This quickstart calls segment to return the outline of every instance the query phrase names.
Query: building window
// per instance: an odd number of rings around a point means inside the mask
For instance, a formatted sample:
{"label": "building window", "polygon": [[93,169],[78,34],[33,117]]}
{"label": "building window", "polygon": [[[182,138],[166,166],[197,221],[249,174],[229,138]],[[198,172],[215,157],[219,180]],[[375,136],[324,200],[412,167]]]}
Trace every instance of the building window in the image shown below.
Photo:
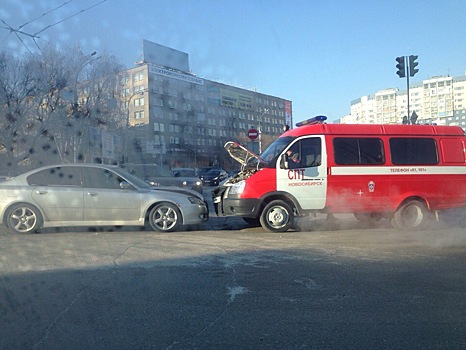
{"label": "building window", "polygon": [[144,72],[140,71],[142,72],[139,72],[133,73],[132,78],[133,76],[133,82],[136,82],[144,80]]}
{"label": "building window", "polygon": [[175,109],[176,107],[176,102],[175,102],[171,100],[169,100],[168,103],[168,107],[172,109]]}
{"label": "building window", "polygon": [[178,133],[180,132],[180,128],[179,125],[175,125],[171,124],[169,126],[169,131],[173,133]]}
{"label": "building window", "polygon": [[144,117],[144,111],[138,111],[134,112],[134,119],[143,119]]}
{"label": "building window", "polygon": [[162,123],[154,123],[154,131],[159,132],[164,132],[164,124]]}
{"label": "building window", "polygon": [[144,104],[144,98],[138,98],[140,99],[135,99],[134,102],[134,107],[144,106],[145,102]]}

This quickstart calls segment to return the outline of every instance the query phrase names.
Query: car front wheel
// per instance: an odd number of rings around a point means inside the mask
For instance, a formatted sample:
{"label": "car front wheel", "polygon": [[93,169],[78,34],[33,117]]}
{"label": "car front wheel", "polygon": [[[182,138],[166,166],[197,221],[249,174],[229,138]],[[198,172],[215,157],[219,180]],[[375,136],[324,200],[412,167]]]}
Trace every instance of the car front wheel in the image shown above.
{"label": "car front wheel", "polygon": [[7,226],[12,230],[17,233],[32,233],[37,231],[43,224],[43,220],[40,212],[35,206],[25,203],[20,203],[15,205],[9,210],[7,215],[6,222]]}
{"label": "car front wheel", "polygon": [[181,214],[178,208],[174,205],[170,203],[161,203],[156,206],[150,211],[149,218],[149,223],[153,230],[160,232],[169,232],[176,231],[180,227],[182,223],[182,219]]}
{"label": "car front wheel", "polygon": [[260,222],[263,227],[268,230],[272,232],[284,232],[288,230],[291,226],[293,222],[293,215],[291,207],[285,202],[281,200],[276,200],[269,203],[264,209],[260,217]]}

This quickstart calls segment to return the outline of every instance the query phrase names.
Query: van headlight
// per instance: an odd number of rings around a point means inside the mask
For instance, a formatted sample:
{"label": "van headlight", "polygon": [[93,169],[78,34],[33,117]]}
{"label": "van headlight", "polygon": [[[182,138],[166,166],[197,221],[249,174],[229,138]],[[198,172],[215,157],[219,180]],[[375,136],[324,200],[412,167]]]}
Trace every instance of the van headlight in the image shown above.
{"label": "van headlight", "polygon": [[247,183],[243,180],[232,185],[229,190],[229,194],[241,194],[244,190],[246,184]]}

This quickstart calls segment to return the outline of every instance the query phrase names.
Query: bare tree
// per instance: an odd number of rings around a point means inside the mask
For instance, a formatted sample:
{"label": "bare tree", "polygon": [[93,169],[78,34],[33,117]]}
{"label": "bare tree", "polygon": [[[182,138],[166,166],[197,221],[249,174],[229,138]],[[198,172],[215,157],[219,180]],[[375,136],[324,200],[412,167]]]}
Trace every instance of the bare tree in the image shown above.
{"label": "bare tree", "polygon": [[79,51],[67,60],[73,69],[68,85],[63,94],[67,106],[66,123],[61,123],[61,130],[57,134],[61,141],[57,143],[60,153],[67,162],[89,161],[89,128],[114,131],[118,128],[119,116],[116,100],[118,72],[122,69],[113,56],[104,55],[95,57],[95,52],[85,56]]}
{"label": "bare tree", "polygon": [[5,53],[0,53],[0,151],[5,154],[8,166],[15,166],[21,162],[37,165],[53,162],[72,162],[88,160],[89,132],[90,127],[115,130],[117,124],[116,115],[112,102],[115,98],[117,74],[121,67],[112,56],[106,55],[95,57],[95,53],[84,55],[79,48],[59,50],[51,46],[43,49],[40,55],[30,55],[19,59]]}
{"label": "bare tree", "polygon": [[31,153],[30,140],[34,134],[35,122],[30,118],[35,107],[34,99],[37,97],[37,78],[31,71],[25,60],[19,60],[8,54],[2,53],[0,56],[0,111],[1,115],[0,122],[0,148],[6,155],[8,166],[12,166],[23,160],[27,159]]}

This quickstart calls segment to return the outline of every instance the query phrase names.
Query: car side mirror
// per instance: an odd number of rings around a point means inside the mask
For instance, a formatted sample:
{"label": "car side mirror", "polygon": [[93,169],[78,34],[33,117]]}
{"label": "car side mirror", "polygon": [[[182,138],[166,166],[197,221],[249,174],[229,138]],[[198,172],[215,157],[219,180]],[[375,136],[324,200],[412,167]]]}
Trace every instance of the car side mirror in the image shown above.
{"label": "car side mirror", "polygon": [[124,181],[121,181],[120,184],[120,188],[126,190],[131,188],[131,186],[128,182]]}

